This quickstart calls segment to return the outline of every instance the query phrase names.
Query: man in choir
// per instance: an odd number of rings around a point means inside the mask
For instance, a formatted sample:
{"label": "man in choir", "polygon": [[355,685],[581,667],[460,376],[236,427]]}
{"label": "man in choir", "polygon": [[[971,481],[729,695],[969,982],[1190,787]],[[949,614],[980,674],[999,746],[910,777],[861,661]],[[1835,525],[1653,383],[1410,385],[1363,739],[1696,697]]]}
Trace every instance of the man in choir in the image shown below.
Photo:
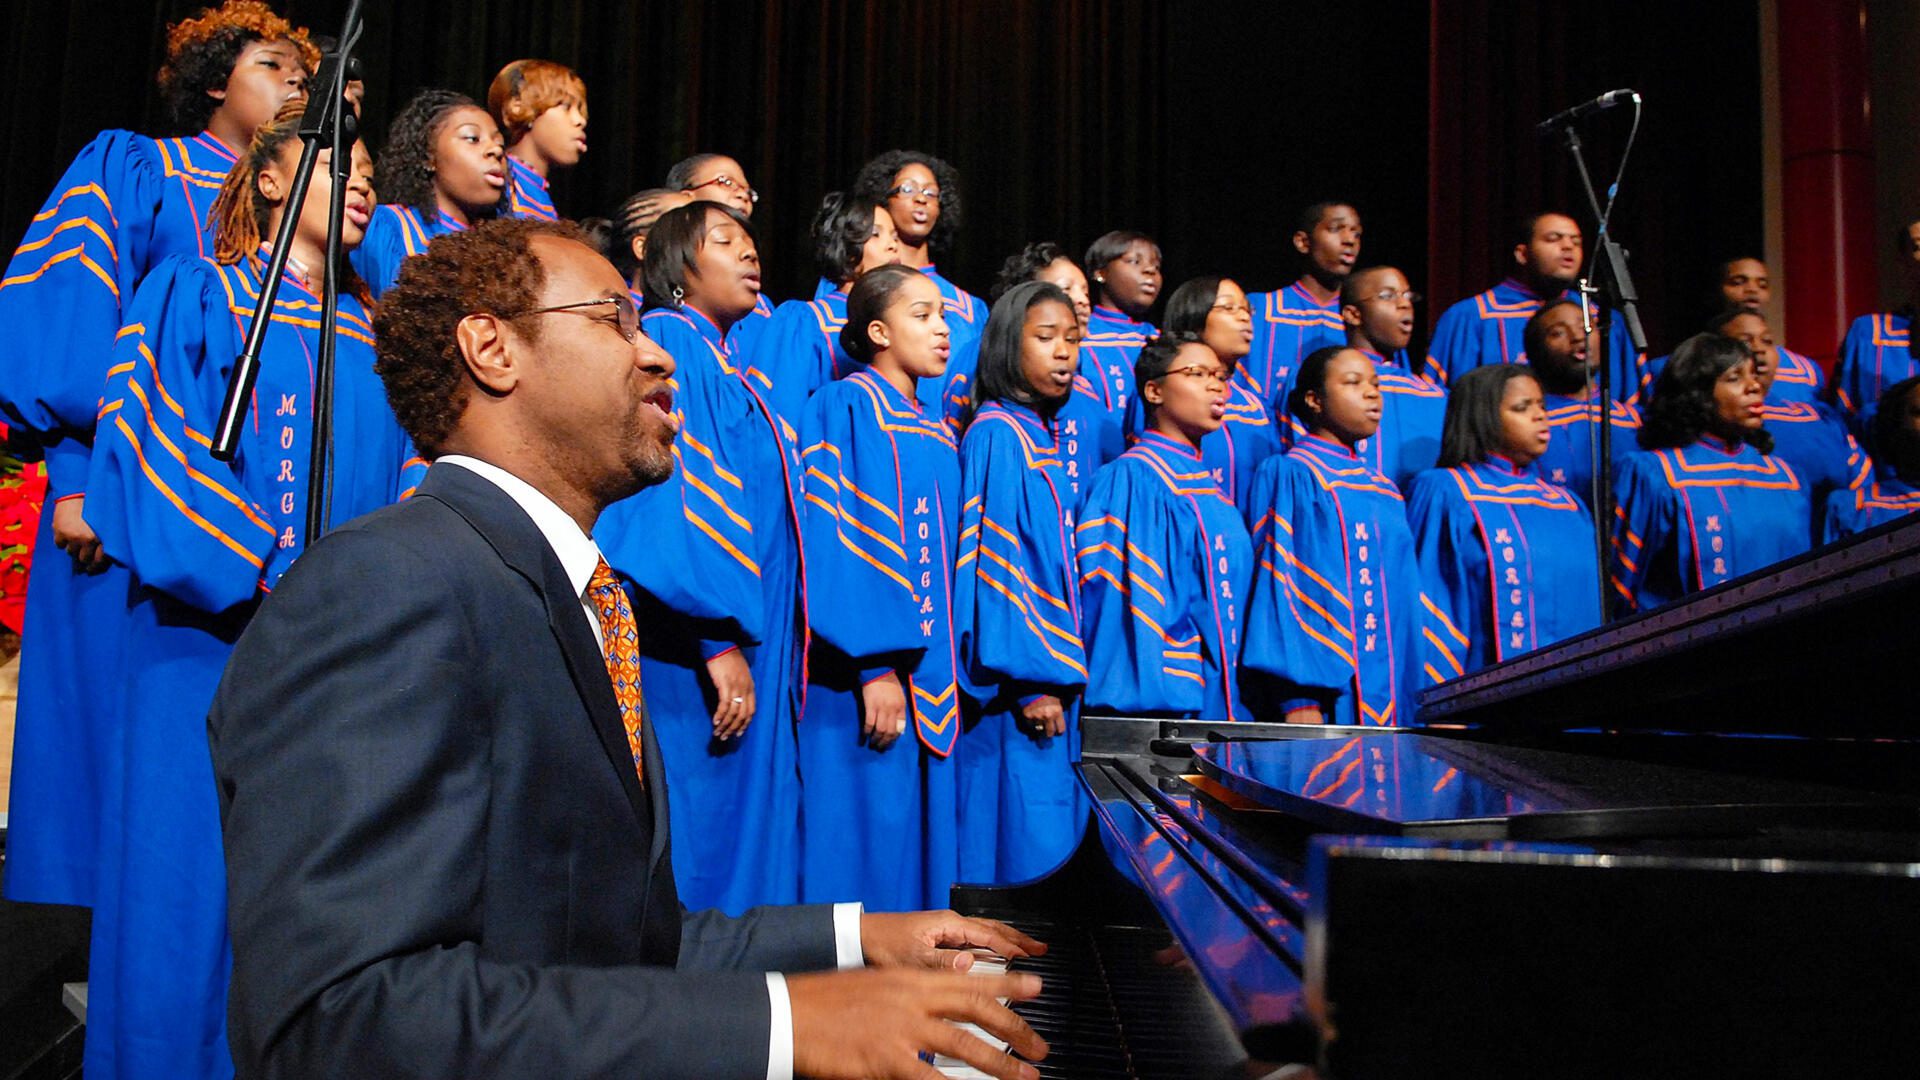
{"label": "man in choir", "polygon": [[[1514,234],[1513,274],[1487,291],[1454,304],[1440,317],[1429,346],[1426,374],[1442,385],[1472,367],[1495,362],[1522,363],[1524,321],[1548,299],[1563,296],[1578,299],[1573,290],[1581,273],[1584,251],[1581,227],[1567,214],[1550,211],[1522,217]],[[1613,312],[1608,330],[1613,398],[1633,402],[1642,390],[1639,367],[1623,317]]]}
{"label": "man in choir", "polygon": [[[1546,481],[1564,486],[1590,507],[1598,501],[1593,486],[1598,449],[1595,426],[1599,411],[1590,338],[1578,302],[1561,298],[1545,304],[1528,319],[1523,334],[1528,365],[1544,392],[1544,402],[1553,438],[1536,463],[1536,469]],[[1638,449],[1637,436],[1642,421],[1638,408],[1616,400],[1608,405],[1608,422],[1613,428],[1610,451],[1615,472],[1627,454]]]}
{"label": "man in choir", "polygon": [[[969,946],[1023,956],[1044,947],[999,924],[942,913],[862,914],[855,905],[760,909],[738,918],[681,909],[671,870],[666,776],[636,668],[636,618],[592,535],[600,510],[674,471],[674,361],[641,334],[619,273],[566,226],[507,219],[441,238],[406,269],[378,312],[378,370],[404,427],[436,462],[415,498],[341,527],[315,545],[283,580],[240,641],[207,725],[227,847],[234,949],[230,1028],[239,1074],[252,1077],[408,1075],[467,1076],[923,1077],[922,1053],[943,1052],[1004,1080],[1038,1073],[944,1020],[970,1021],[1035,1059],[1046,1045],[996,999],[1033,997],[1034,976],[966,977]],[[775,975],[861,965],[906,969]]]}
{"label": "man in choir", "polygon": [[1913,220],[1899,231],[1896,242],[1909,278],[1908,302],[1893,311],[1858,316],[1851,324],[1843,342],[1830,393],[1835,403],[1849,416],[1855,435],[1868,436],[1874,429],[1873,415],[1884,388],[1920,372],[1920,356],[1915,355],[1910,326],[1916,308],[1920,308],[1920,220]]}
{"label": "man in choir", "polygon": [[[1772,295],[1769,269],[1761,259],[1743,255],[1720,263],[1712,298],[1726,310],[1743,309],[1764,318]],[[1807,356],[1777,345],[1774,349],[1775,371],[1771,394],[1781,400],[1816,402],[1828,396],[1825,373],[1819,364]],[[1643,401],[1668,359],[1665,355],[1648,360],[1642,379]]]}
{"label": "man in choir", "polygon": [[1281,387],[1300,360],[1319,346],[1342,343],[1340,290],[1357,264],[1361,246],[1362,226],[1359,213],[1351,204],[1335,201],[1314,202],[1302,211],[1290,241],[1294,250],[1306,263],[1305,273],[1285,289],[1248,295],[1254,318],[1254,336],[1250,353],[1242,367],[1249,379],[1267,395],[1270,413],[1284,416],[1284,393]]}
{"label": "man in choir", "polygon": [[515,216],[554,220],[558,217],[548,188],[552,171],[574,168],[586,151],[587,104],[585,84],[573,70],[551,61],[521,58],[505,66],[493,79],[487,96],[488,109],[505,136],[511,179],[508,211]]}

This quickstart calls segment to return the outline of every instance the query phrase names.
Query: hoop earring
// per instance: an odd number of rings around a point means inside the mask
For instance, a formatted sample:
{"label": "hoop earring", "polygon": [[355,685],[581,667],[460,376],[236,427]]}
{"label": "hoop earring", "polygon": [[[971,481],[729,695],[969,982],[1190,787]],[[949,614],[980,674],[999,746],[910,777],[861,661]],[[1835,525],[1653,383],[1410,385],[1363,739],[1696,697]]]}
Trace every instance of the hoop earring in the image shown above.
{"label": "hoop earring", "polygon": [[681,307],[684,299],[684,290],[679,284],[672,287],[670,294],[672,303],[675,308]]}

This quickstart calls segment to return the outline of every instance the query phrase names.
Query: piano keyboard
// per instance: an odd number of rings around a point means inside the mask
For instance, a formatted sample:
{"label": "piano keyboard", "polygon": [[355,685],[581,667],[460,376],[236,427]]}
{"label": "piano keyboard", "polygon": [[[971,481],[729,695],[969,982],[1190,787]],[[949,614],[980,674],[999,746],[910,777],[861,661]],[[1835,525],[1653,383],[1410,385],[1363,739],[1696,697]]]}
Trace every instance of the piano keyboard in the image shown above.
{"label": "piano keyboard", "polygon": [[[1225,1075],[1245,1058],[1219,1039],[1220,1013],[1190,968],[1178,962],[1165,930],[1123,926],[1076,926],[1017,916],[1004,920],[1050,945],[1047,955],[1006,961],[977,959],[971,973],[1029,972],[1043,979],[1040,997],[1011,1005],[1050,1045],[1048,1059],[1034,1064],[1043,1078],[1150,1080],[1188,1080]],[[934,1062],[941,1075],[959,1080],[986,1076],[956,1059],[941,1057]],[[1005,1048],[1002,1041],[972,1029],[991,1044]]]}

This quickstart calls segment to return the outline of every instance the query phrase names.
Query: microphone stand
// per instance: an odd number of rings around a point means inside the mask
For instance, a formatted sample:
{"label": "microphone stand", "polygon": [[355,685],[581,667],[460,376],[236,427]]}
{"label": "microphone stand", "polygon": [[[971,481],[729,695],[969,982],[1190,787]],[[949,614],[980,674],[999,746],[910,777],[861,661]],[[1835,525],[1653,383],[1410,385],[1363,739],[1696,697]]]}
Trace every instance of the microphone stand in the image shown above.
{"label": "microphone stand", "polygon": [[210,448],[215,459],[229,463],[236,458],[238,439],[259,375],[260,356],[290,249],[320,151],[329,149],[331,185],[318,351],[312,405],[312,430],[305,541],[309,545],[325,532],[330,519],[333,399],[338,307],[338,268],[341,264],[344,206],[352,165],[351,149],[357,133],[357,120],[345,98],[345,86],[356,63],[351,54],[362,33],[361,0],[351,0],[336,50],[324,56],[297,133],[304,144],[241,353],[235,360]]}
{"label": "microphone stand", "polygon": [[[1609,233],[1610,216],[1633,139],[1631,135],[1604,207],[1598,196],[1585,160],[1581,139],[1569,119],[1560,125],[1559,134],[1573,160],[1598,228],[1593,256],[1579,285],[1584,329],[1593,341],[1597,335],[1599,361],[1597,388],[1591,366],[1588,373],[1589,401],[1597,400],[1598,418],[1590,432],[1593,460],[1591,502],[1594,512],[1596,556],[1598,560],[1600,609],[1603,624],[1611,607],[1609,580],[1611,525],[1614,517],[1611,408],[1612,402],[1611,311],[1620,310],[1628,330],[1635,357],[1646,351],[1646,337],[1637,311],[1638,299],[1627,264],[1627,252]],[[1638,126],[1641,98],[1635,93],[1635,132]],[[1604,297],[1608,317],[1597,318]]]}

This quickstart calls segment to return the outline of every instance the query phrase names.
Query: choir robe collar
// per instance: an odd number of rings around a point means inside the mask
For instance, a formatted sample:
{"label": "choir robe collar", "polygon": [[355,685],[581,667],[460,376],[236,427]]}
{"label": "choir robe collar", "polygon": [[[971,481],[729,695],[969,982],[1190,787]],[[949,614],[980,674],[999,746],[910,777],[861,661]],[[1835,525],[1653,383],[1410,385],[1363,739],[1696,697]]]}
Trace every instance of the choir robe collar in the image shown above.
{"label": "choir robe collar", "polygon": [[1737,457],[1748,444],[1743,441],[1735,442],[1710,433],[1703,433],[1695,445],[1706,450],[1710,450],[1729,457]]}
{"label": "choir robe collar", "polygon": [[1337,294],[1330,300],[1324,303],[1314,298],[1304,285],[1309,279],[1304,276],[1286,287],[1283,292],[1290,293],[1297,298],[1303,308],[1307,309],[1338,313],[1340,309],[1340,300]]}
{"label": "choir robe collar", "polygon": [[1008,399],[1001,399],[988,404],[999,406],[1026,428],[1041,445],[1050,449],[1056,447],[1058,416],[1057,411],[1051,419],[1044,417],[1031,406]]}
{"label": "choir robe collar", "polygon": [[1152,330],[1151,324],[1133,318],[1120,310],[1104,305],[1094,305],[1091,316],[1095,319],[1104,319],[1127,329],[1148,333]]}
{"label": "choir robe collar", "polygon": [[238,154],[226,145],[209,131],[203,131],[189,140],[194,144],[209,151],[230,167],[238,161]]}
{"label": "choir robe collar", "polygon": [[687,320],[710,346],[723,355],[732,356],[732,350],[726,334],[718,327],[716,322],[692,306],[684,304],[672,310]]}
{"label": "choir robe collar", "polygon": [[1198,448],[1153,429],[1147,429],[1138,436],[1136,445],[1160,458],[1169,465],[1189,466],[1200,464],[1202,454]]}
{"label": "choir robe collar", "polygon": [[1362,462],[1356,450],[1335,440],[1314,434],[1306,434],[1298,437],[1295,444],[1297,448],[1340,461],[1361,464]]}

